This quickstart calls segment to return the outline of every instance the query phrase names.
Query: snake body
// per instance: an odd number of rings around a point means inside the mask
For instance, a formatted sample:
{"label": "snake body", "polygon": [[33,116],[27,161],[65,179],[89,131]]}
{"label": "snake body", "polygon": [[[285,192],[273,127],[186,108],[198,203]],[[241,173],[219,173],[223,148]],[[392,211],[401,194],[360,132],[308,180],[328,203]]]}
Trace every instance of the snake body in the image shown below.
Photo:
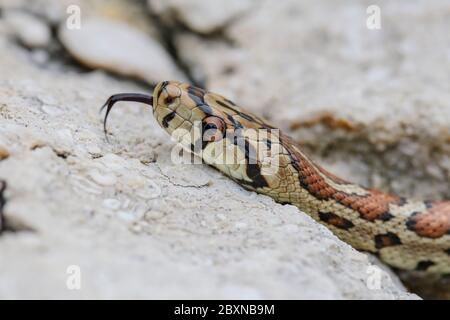
{"label": "snake body", "polygon": [[[271,197],[279,203],[294,205],[317,221],[329,228],[335,235],[358,250],[374,253],[385,263],[397,269],[422,271],[431,273],[450,274],[450,201],[417,201],[366,188],[339,178],[319,166],[306,155],[295,141],[269,124],[264,120],[245,110],[223,96],[187,84],[174,81],[163,81],[156,86],[152,96],[132,94],[113,95],[104,105],[108,107],[105,119],[105,126],[108,114],[115,102],[126,100],[146,103],[152,105],[154,116],[163,129],[176,138],[185,148],[198,155],[206,162],[234,180],[245,188]],[[265,173],[265,165],[272,162],[277,163],[277,172]],[[263,158],[258,157],[257,149],[264,145],[271,152]],[[195,130],[204,130],[199,140],[193,140]],[[223,155],[231,154],[234,161],[223,161]],[[262,139],[257,133],[260,130],[267,132]],[[253,134],[245,134],[249,130]]]}

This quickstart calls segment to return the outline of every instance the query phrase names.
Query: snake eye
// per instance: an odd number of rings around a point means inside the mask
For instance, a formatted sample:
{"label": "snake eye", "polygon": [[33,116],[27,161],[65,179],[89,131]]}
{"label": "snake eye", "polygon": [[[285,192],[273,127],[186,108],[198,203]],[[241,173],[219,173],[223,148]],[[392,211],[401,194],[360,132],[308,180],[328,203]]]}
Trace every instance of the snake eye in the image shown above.
{"label": "snake eye", "polygon": [[165,103],[168,105],[170,105],[174,100],[175,99],[171,96],[169,96],[165,99]]}
{"label": "snake eye", "polygon": [[179,87],[175,84],[168,83],[168,84],[162,86],[158,93],[158,99],[161,105],[172,108],[174,108],[179,104],[181,95],[181,91]]}
{"label": "snake eye", "polygon": [[214,116],[209,116],[203,120],[203,141],[213,142],[222,139],[225,133],[225,125],[223,121],[223,120],[218,117]]}

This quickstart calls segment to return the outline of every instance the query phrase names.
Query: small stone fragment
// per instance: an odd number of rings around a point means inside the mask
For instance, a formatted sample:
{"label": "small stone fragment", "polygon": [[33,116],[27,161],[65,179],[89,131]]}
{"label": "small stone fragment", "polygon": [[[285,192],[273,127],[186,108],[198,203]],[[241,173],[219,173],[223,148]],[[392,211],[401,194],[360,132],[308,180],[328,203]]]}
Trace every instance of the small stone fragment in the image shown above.
{"label": "small stone fragment", "polygon": [[124,23],[97,17],[84,20],[82,29],[69,30],[63,22],[59,29],[59,38],[65,47],[73,57],[83,64],[94,69],[100,68],[121,75],[135,77],[149,83],[154,84],[165,79],[169,79],[185,81],[186,79],[169,55],[159,43],[139,30],[135,29]]}
{"label": "small stone fragment", "polygon": [[9,151],[6,148],[6,147],[0,145],[0,161],[5,159],[9,157],[10,155]]}
{"label": "small stone fragment", "polygon": [[165,216],[165,213],[162,212],[157,210],[152,210],[147,212],[146,212],[144,217],[145,217],[146,220],[156,220],[160,219]]}
{"label": "small stone fragment", "polygon": [[155,199],[161,195],[161,188],[154,182],[150,180],[148,180],[148,185],[144,187],[137,190],[135,194],[140,197],[147,200],[151,199]]}
{"label": "small stone fragment", "polygon": [[121,219],[126,222],[132,222],[136,220],[134,215],[131,212],[121,211],[117,213],[117,216]]}
{"label": "small stone fragment", "polygon": [[107,199],[104,199],[102,205],[103,203],[103,206],[109,209],[116,210],[120,208],[121,204],[121,202],[119,200],[111,198]]}
{"label": "small stone fragment", "polygon": [[101,172],[97,169],[93,169],[89,171],[89,175],[94,182],[100,185],[105,186],[111,186],[117,183],[117,178],[113,173],[109,173]]}

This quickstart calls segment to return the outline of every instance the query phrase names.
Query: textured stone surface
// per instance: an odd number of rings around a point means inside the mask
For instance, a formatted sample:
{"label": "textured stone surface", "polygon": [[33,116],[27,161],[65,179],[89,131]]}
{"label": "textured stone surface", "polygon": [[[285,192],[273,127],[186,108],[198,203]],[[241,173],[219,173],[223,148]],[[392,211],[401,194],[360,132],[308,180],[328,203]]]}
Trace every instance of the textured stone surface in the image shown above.
{"label": "textured stone surface", "polygon": [[[170,161],[171,143],[166,135],[155,123],[148,108],[128,104],[116,107],[110,120],[111,143],[105,142],[98,107],[111,92],[144,90],[126,82],[118,82],[98,73],[81,75],[50,72],[24,65],[26,57],[9,44],[3,48],[8,66],[1,64],[0,69],[9,76],[1,80],[1,117],[0,136],[10,155],[0,163],[0,174],[9,184],[5,214],[10,224],[25,226],[33,231],[5,232],[0,238],[0,298],[11,298],[289,298],[414,298],[384,274],[382,290],[369,290],[366,284],[370,264],[366,256],[352,249],[293,207],[276,204],[270,199],[244,190],[208,167],[201,165],[173,166]],[[82,290],[68,291],[66,269],[71,265],[79,265],[82,273]],[[17,64],[16,71],[6,73],[13,64]]]}
{"label": "textured stone surface", "polygon": [[[152,118],[150,110],[140,104],[122,103],[114,109],[109,121],[110,144],[104,138],[99,108],[110,94],[122,92],[150,92],[151,87],[143,87],[124,78],[116,79],[100,71],[87,71],[62,58],[63,51],[47,50],[48,60],[39,58],[7,37],[4,21],[0,20],[0,177],[7,180],[5,216],[13,231],[0,234],[0,298],[258,298],[409,299],[418,297],[406,292],[393,273],[382,271],[381,289],[368,289],[375,261],[354,250],[295,208],[274,203],[271,199],[244,190],[215,171],[203,165],[175,166],[169,161],[173,144]],[[383,17],[381,31],[369,30],[365,27],[367,2],[284,1],[279,3],[258,1],[258,5],[224,24],[219,22],[222,33],[207,38],[173,25],[166,24],[177,55],[176,68],[185,63],[194,79],[267,117],[302,141],[320,161],[337,173],[357,181],[410,195],[445,196],[448,189],[446,168],[448,164],[447,127],[449,122],[448,69],[448,8],[443,1],[404,3],[381,2]],[[152,40],[155,29],[145,30],[143,16],[130,22],[125,13],[98,5],[89,15],[115,20],[118,25],[128,24]],[[82,290],[67,290],[67,268],[73,264],[81,268]],[[63,24],[64,11],[47,20]],[[46,0],[48,13],[59,2]]]}

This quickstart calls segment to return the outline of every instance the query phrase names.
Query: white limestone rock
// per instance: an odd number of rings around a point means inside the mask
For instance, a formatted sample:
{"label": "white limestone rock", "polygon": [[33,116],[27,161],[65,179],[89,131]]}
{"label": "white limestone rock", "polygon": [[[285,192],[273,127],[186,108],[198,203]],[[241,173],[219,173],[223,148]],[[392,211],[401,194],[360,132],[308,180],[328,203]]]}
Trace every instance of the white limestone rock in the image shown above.
{"label": "white limestone rock", "polygon": [[61,41],[71,55],[84,65],[94,69],[104,69],[116,74],[138,78],[151,84],[155,84],[163,79],[177,79],[181,81],[186,79],[184,75],[178,68],[170,56],[165,50],[160,43],[150,37],[139,30],[131,27],[124,23],[97,17],[92,17],[83,21],[82,28],[78,29],[71,29],[67,28],[65,22],[60,25],[58,34]]}

